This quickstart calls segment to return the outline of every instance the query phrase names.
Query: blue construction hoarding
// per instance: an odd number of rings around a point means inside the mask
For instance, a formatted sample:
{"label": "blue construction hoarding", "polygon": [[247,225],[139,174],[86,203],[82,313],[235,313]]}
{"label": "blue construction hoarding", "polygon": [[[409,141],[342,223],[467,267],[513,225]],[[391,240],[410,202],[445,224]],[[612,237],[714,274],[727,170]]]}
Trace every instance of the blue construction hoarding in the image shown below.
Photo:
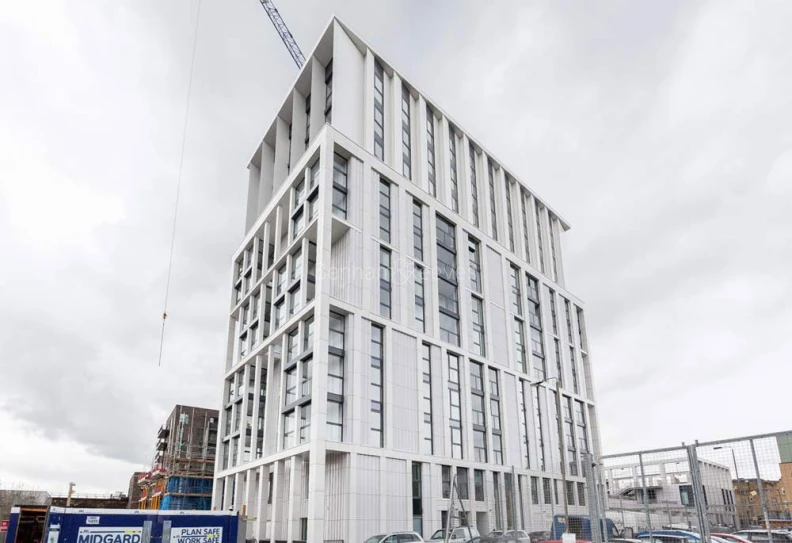
{"label": "blue construction hoarding", "polygon": [[244,543],[244,530],[241,526],[241,518],[237,513],[210,511],[115,510],[111,509],[81,509],[50,507],[47,514],[42,541],[18,541],[16,530],[20,513],[18,508],[12,509],[6,543]]}

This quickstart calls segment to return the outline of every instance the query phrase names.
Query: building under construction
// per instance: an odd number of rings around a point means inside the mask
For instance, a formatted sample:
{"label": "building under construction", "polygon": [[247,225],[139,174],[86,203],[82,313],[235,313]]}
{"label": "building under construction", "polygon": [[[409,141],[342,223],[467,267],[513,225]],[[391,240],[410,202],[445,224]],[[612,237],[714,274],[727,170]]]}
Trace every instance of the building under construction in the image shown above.
{"label": "building under construction", "polygon": [[151,471],[143,473],[138,479],[141,492],[138,508],[143,509],[182,510],[209,510],[211,506],[212,485],[216,450],[218,410],[177,405],[157,434],[156,449]]}

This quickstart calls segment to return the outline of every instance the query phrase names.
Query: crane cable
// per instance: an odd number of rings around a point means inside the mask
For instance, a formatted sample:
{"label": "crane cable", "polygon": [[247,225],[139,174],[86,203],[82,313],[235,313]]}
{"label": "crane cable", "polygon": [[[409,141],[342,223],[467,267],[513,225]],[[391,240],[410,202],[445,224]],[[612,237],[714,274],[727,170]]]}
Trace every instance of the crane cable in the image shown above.
{"label": "crane cable", "polygon": [[180,157],[173,218],[170,250],[168,262],[167,275],[162,318],[161,334],[158,361],[158,366],[161,366],[165,334],[165,328],[172,267],[175,242],[179,202],[184,160],[186,145],[186,140],[190,108],[193,78],[197,45],[199,22],[202,0],[198,0],[198,4],[195,19],[192,52],[187,93],[187,97],[182,136],[182,143]]}

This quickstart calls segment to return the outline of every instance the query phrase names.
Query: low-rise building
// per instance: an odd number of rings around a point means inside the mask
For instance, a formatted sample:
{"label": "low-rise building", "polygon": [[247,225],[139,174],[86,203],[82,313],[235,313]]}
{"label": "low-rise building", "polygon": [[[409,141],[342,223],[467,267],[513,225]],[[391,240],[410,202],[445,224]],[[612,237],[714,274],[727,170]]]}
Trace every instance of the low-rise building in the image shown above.
{"label": "low-rise building", "polygon": [[[605,470],[606,486],[610,504],[615,504],[620,501],[628,503],[648,503],[650,510],[665,513],[668,524],[687,524],[695,506],[690,466],[686,457],[681,456],[657,461],[644,461],[642,468],[636,457],[612,458],[605,459]],[[703,483],[703,492],[711,525],[723,526],[737,526],[737,509],[735,505],[735,492],[729,468],[706,459],[699,459],[699,470]]]}

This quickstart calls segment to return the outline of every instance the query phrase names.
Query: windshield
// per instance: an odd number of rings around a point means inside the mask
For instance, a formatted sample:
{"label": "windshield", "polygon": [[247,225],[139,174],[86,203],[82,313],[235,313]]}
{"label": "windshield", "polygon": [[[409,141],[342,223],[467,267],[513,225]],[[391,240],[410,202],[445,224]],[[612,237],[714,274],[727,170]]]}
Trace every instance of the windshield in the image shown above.
{"label": "windshield", "polygon": [[369,538],[364,542],[366,543],[379,543],[384,536],[385,538],[385,534],[379,534],[381,535],[376,535]]}
{"label": "windshield", "polygon": [[430,539],[444,539],[445,537],[445,531],[444,529],[440,529],[435,531],[432,535]]}

